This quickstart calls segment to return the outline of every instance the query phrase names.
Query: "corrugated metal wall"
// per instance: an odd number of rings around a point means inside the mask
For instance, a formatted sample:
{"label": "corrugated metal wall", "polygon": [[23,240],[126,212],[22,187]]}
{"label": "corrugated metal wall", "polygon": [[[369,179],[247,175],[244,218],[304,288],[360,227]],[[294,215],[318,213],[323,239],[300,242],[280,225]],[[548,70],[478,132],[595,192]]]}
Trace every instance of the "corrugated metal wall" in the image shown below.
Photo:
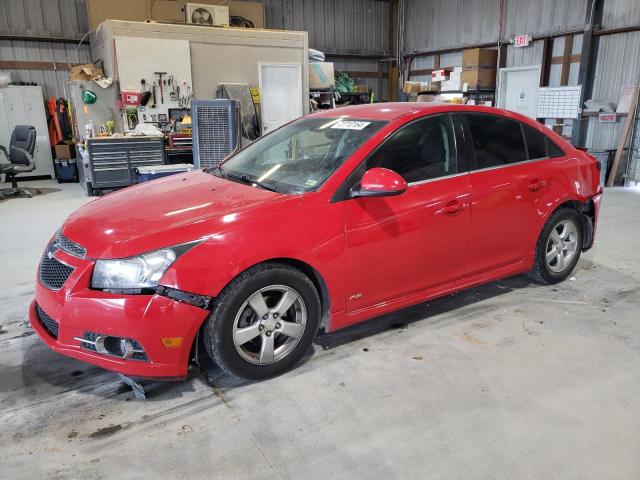
{"label": "corrugated metal wall", "polygon": [[[388,39],[389,1],[383,0],[261,0],[265,5],[268,28],[296,30],[306,30],[309,34],[309,47],[333,53],[356,53],[381,54],[389,52]],[[51,37],[74,39],[82,37],[88,28],[85,0],[0,0],[0,35]],[[90,61],[89,48],[83,44],[76,52],[76,45],[45,42],[29,42],[14,40],[0,40],[0,58],[4,60],[47,61],[81,63]],[[20,70],[11,72],[15,80],[35,82],[43,86],[47,96],[64,95],[64,87],[68,79],[68,71],[59,71]],[[374,72],[378,70],[376,60],[361,60],[341,59],[336,66],[340,70]],[[377,78],[355,79],[359,83],[368,83],[374,90],[377,85]]]}
{"label": "corrugated metal wall", "polygon": [[[405,52],[410,52],[459,47],[494,42],[498,40],[500,0],[406,0]],[[531,34],[555,33],[583,28],[588,0],[505,0],[503,16],[504,20],[503,30],[506,37],[524,33]],[[634,0],[608,0],[613,2]]]}
{"label": "corrugated metal wall", "polygon": [[[333,53],[383,54],[389,52],[389,2],[385,0],[260,0],[265,4],[268,28],[307,30],[310,47]],[[406,0],[405,52],[464,47],[470,45],[498,41],[500,0]],[[32,36],[77,39],[85,33],[88,25],[84,0],[0,0],[0,35]],[[582,29],[590,0],[504,0],[504,37],[525,33],[536,35]],[[638,80],[640,69],[640,31],[600,37],[594,87],[594,99],[617,103],[623,88]],[[12,40],[0,40],[0,58],[4,60],[46,61],[81,63],[90,60],[88,47],[83,45],[77,51],[74,44]],[[617,28],[640,24],[640,11],[637,0],[605,0],[602,24],[603,28]],[[16,80],[36,82],[44,86],[46,96],[63,94],[68,75],[66,71],[21,70],[13,73]],[[592,118],[587,141],[596,148],[613,148],[622,127],[622,120],[614,125],[599,124]],[[538,65],[542,59],[542,42],[534,42],[529,48],[507,48],[507,66]],[[335,61],[337,70],[377,72],[377,61],[344,58]],[[460,53],[452,53],[441,56],[441,66],[454,66],[461,64]],[[434,59],[427,57],[414,59],[413,69],[432,68]],[[551,66],[550,85],[559,84],[560,64]],[[562,55],[564,39],[555,39],[554,56]],[[377,78],[365,78],[356,80],[376,90]],[[577,83],[577,64],[571,64],[569,84]],[[581,35],[574,35],[573,53],[580,53]],[[382,88],[386,93],[386,79]]]}
{"label": "corrugated metal wall", "polygon": [[586,11],[588,0],[504,0],[504,28],[505,36],[509,37],[519,34],[545,34],[569,31],[583,28],[585,21]]}
{"label": "corrugated metal wall", "polygon": [[406,0],[405,7],[405,52],[412,52],[463,46],[491,42],[498,39],[499,0]]}
{"label": "corrugated metal wall", "polygon": [[306,30],[309,35],[309,47],[330,52],[351,53],[382,53],[388,51],[389,2],[385,0],[259,0],[265,4],[267,26],[271,28],[293,30]]}
{"label": "corrugated metal wall", "polygon": [[[640,32],[630,32],[600,37],[594,82],[593,98],[600,101],[609,102],[616,105],[625,87],[637,84],[640,80]],[[621,117],[616,123],[599,123],[597,118],[590,118],[587,141],[589,145],[596,149],[615,149],[624,125],[625,117]]]}
{"label": "corrugated metal wall", "polygon": [[[81,38],[88,29],[88,24],[84,0],[1,0],[0,5],[0,35],[27,37],[63,38],[70,40]],[[91,61],[88,45],[77,46],[73,43],[63,43],[40,41],[0,40],[0,60],[37,61],[72,63],[85,63]],[[68,81],[68,70],[14,70],[11,75],[14,81],[34,82],[42,86],[46,97],[64,95],[64,88]]]}
{"label": "corrugated metal wall", "polygon": [[[385,54],[389,53],[389,2],[385,0],[258,0],[265,4],[267,28],[294,30],[304,30],[308,32],[309,47],[326,52],[334,53]],[[376,72],[379,64],[374,60],[366,60],[341,58],[327,60],[334,61],[335,71],[342,70],[353,72]],[[368,84],[370,89],[377,93],[378,82],[377,78],[354,78],[357,84]],[[385,78],[382,85],[383,99],[387,95],[387,82]]]}
{"label": "corrugated metal wall", "polygon": [[[496,42],[498,38],[500,0],[406,0],[405,53],[453,48]],[[591,4],[591,0],[504,0],[504,38],[510,38],[517,34],[528,34],[534,36],[580,30],[584,27],[587,10]],[[631,32],[599,37],[593,95],[594,99],[617,104],[624,87],[640,81],[640,32]],[[604,0],[602,28],[607,29],[640,25],[640,9],[637,0]],[[587,140],[587,146],[599,149],[610,149],[615,147],[624,123],[624,117],[614,124],[599,124],[597,118],[590,119]],[[507,47],[506,67],[514,67],[541,64],[543,56],[543,43],[535,40],[529,47],[515,48],[512,44]],[[433,57],[418,57],[413,60],[412,69],[433,68]],[[560,85],[561,64],[553,64],[550,71],[549,86]],[[462,60],[454,54],[441,55],[440,66],[459,66]],[[579,63],[571,63],[567,85],[577,85]],[[562,56],[564,49],[564,37],[553,39],[553,56]],[[582,34],[575,34],[573,38],[572,54],[580,54],[582,45]],[[571,121],[567,121],[564,133],[569,135]],[[413,80],[421,80],[425,78],[416,76]]]}

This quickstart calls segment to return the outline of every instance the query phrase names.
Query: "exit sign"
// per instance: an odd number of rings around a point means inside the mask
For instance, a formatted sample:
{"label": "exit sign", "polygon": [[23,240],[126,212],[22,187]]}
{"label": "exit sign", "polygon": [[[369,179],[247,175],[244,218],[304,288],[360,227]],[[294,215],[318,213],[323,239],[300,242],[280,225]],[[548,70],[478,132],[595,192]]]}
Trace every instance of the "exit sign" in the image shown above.
{"label": "exit sign", "polygon": [[517,47],[524,47],[529,46],[531,39],[532,38],[528,35],[516,35],[514,39],[514,46]]}

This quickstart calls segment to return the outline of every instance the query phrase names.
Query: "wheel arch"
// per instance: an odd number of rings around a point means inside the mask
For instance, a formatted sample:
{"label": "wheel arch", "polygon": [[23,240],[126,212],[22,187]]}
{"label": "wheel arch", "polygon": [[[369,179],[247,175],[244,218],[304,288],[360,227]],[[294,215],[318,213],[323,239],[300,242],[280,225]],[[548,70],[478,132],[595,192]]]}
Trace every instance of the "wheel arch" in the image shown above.
{"label": "wheel arch", "polygon": [[557,205],[546,214],[544,218],[544,222],[539,232],[541,232],[549,218],[557,211],[562,208],[570,208],[574,210],[578,213],[581,220],[583,233],[583,246],[582,250],[585,251],[592,247],[594,238],[593,230],[595,219],[595,206],[592,199],[589,199],[585,202],[575,199],[568,199]]}
{"label": "wheel arch", "polygon": [[[330,297],[328,288],[326,282],[318,270],[308,263],[298,259],[286,257],[275,257],[268,259],[262,260],[251,265],[239,272],[224,285],[221,290],[223,289],[239,276],[251,269],[257,266],[267,264],[283,264],[294,268],[298,270],[308,277],[312,282],[318,293],[321,307],[321,317],[318,325],[319,329],[325,329],[328,324],[330,315]],[[192,342],[189,357],[189,363],[194,363],[200,366],[201,358],[201,351],[204,346],[202,343],[203,329],[206,326],[207,316],[200,326]],[[207,309],[212,310],[213,301]]]}
{"label": "wheel arch", "polygon": [[321,306],[321,317],[319,323],[319,328],[325,328],[328,323],[330,308],[330,297],[328,288],[324,279],[317,269],[308,263],[301,260],[287,257],[279,257],[262,261],[248,268],[252,268],[257,265],[268,263],[280,263],[290,266],[299,270],[309,278],[313,283],[318,293]]}

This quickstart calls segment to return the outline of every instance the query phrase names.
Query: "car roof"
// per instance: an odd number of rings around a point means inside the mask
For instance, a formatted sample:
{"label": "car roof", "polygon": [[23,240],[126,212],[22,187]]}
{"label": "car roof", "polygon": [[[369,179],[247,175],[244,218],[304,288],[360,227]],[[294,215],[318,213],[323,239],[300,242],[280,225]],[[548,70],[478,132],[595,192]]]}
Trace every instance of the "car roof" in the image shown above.
{"label": "car roof", "polygon": [[497,108],[471,105],[453,104],[439,104],[420,102],[389,102],[385,103],[365,104],[342,107],[334,109],[326,110],[313,114],[314,117],[340,117],[342,116],[354,118],[374,120],[383,120],[390,121],[405,116],[420,116],[432,113],[460,111],[469,111],[502,115],[526,121],[522,115]]}

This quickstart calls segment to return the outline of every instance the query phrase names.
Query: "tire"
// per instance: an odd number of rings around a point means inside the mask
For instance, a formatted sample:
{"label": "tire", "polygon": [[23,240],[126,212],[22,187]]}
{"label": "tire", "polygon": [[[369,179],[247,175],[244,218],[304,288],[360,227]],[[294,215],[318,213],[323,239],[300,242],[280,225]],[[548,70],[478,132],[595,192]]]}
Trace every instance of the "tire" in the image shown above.
{"label": "tire", "polygon": [[256,266],[244,272],[225,287],[215,301],[213,310],[204,327],[204,343],[206,351],[213,361],[228,374],[248,380],[260,380],[279,375],[293,367],[305,354],[316,335],[321,313],[320,301],[317,290],[311,280],[299,270],[284,264],[270,263]]}
{"label": "tire", "polygon": [[572,272],[580,258],[583,242],[583,223],[579,212],[569,207],[561,207],[552,214],[545,224],[537,242],[535,252],[534,266],[529,276],[541,283],[553,284],[565,280]]}

